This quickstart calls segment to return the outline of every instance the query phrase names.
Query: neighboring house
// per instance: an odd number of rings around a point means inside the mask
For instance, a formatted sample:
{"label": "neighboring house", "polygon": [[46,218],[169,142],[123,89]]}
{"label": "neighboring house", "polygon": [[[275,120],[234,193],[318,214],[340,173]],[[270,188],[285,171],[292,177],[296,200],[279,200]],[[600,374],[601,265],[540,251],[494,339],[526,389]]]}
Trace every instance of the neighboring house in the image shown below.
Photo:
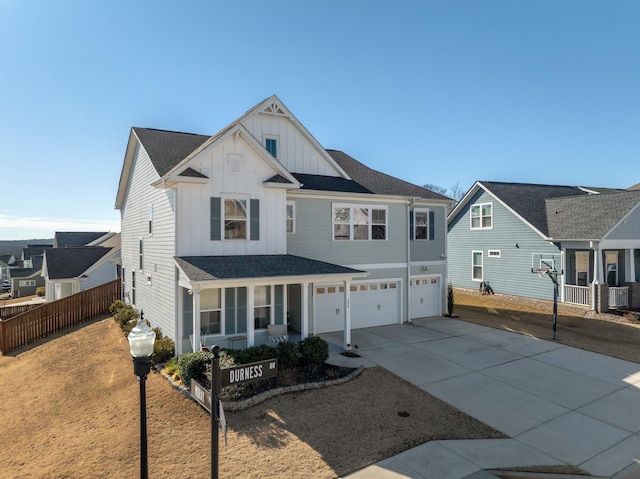
{"label": "neighboring house", "polygon": [[25,268],[32,268],[33,266],[31,261],[32,257],[37,256],[42,256],[45,250],[53,247],[53,244],[27,244],[27,248],[23,248],[19,262],[20,267]]}
{"label": "neighboring house", "polygon": [[116,200],[122,219],[123,294],[126,300],[144,312],[144,317],[176,341],[177,354],[200,348],[201,341],[222,347],[268,343],[268,324],[286,325],[291,334],[300,338],[331,331],[344,331],[344,347],[350,343],[351,329],[393,323],[446,312],[446,206],[453,200],[371,169],[342,152],[324,149],[275,95],[262,102],[213,136],[199,135],[133,127],[129,137]]}
{"label": "neighboring house", "polygon": [[9,280],[11,276],[10,273],[10,269],[16,266],[17,261],[14,255],[8,254],[10,255],[0,255],[0,284],[6,280]]}
{"label": "neighboring house", "polygon": [[[115,233],[56,233],[54,243],[59,246],[45,250],[42,275],[45,279],[46,301],[55,301],[80,292],[112,281],[120,277],[120,235]],[[80,246],[76,244],[86,242],[84,246]]]}
{"label": "neighboring house", "polygon": [[479,289],[482,284],[488,282],[494,292],[549,300],[553,299],[553,284],[546,275],[531,274],[532,269],[548,267],[562,273],[558,276],[560,301],[586,306],[599,311],[606,311],[611,307],[640,306],[640,196],[640,192],[598,188],[477,181],[448,217],[448,273],[450,282],[457,287]]}
{"label": "neighboring house", "polygon": [[42,268],[43,254],[31,256],[29,259],[23,259],[22,262],[27,267],[21,267],[11,268],[10,272],[11,276],[11,295],[16,298],[35,295],[37,288],[45,286],[44,279],[41,274]]}

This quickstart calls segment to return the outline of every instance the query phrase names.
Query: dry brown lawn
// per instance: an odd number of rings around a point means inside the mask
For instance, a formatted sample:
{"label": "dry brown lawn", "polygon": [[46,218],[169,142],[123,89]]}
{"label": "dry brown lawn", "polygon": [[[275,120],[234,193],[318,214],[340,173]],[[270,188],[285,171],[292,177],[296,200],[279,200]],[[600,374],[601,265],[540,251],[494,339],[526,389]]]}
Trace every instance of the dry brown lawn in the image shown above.
{"label": "dry brown lawn", "polygon": [[[133,373],[127,342],[114,320],[107,318],[55,337],[22,352],[0,357],[0,478],[136,478],[139,468],[139,388]],[[424,442],[435,439],[504,437],[502,435],[380,368],[372,368],[344,385],[279,396],[241,412],[227,412],[228,446],[220,445],[220,478],[331,478],[340,476]],[[155,479],[210,478],[210,418],[199,406],[176,391],[161,374],[151,374],[147,382],[149,454],[149,476]],[[551,304],[542,302],[509,302],[499,295],[485,297],[476,293],[456,292],[455,312],[461,319],[551,340]],[[620,322],[585,318],[561,307],[558,335],[559,342],[640,363],[640,326]]]}
{"label": "dry brown lawn", "polygon": [[[113,319],[109,318],[89,324],[14,355],[0,357],[0,478],[136,478],[139,468],[139,387],[134,375],[126,339]],[[372,368],[343,385],[279,396],[241,412],[227,412],[228,444],[220,446],[220,478],[330,478],[343,475],[432,439],[504,437],[496,431],[380,368]],[[210,478],[210,417],[197,405],[177,392],[161,374],[151,374],[147,382],[149,476],[155,479]]]}

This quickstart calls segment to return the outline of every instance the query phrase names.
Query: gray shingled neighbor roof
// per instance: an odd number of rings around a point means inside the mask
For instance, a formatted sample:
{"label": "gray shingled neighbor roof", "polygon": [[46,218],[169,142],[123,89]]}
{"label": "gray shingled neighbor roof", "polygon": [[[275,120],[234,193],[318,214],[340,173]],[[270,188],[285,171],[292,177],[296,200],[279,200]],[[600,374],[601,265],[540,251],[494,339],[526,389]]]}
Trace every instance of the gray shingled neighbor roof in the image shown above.
{"label": "gray shingled neighbor roof", "polygon": [[430,199],[447,200],[454,201],[449,198],[434,192],[430,190],[391,176],[370,168],[341,151],[337,150],[326,150],[330,155],[351,178],[364,187],[375,194],[415,197]]}
{"label": "gray shingled neighbor roof", "polygon": [[546,211],[549,228],[549,236],[554,239],[561,240],[595,240],[603,238],[630,210],[640,202],[640,191],[636,190],[585,196],[558,198],[551,198],[546,200]]}
{"label": "gray shingled neighbor roof", "polygon": [[512,209],[544,235],[548,237],[548,230],[545,200],[549,198],[572,196],[585,196],[588,194],[577,187],[569,186],[549,185],[479,181],[484,187]]}
{"label": "gray shingled neighbor roof", "polygon": [[363,273],[361,271],[333,264],[292,255],[247,255],[245,256],[196,256],[174,257],[175,261],[191,281],[207,281],[229,279],[269,277],[323,275],[334,274],[348,274]]}
{"label": "gray shingled neighbor roof", "polygon": [[164,176],[168,172],[181,161],[211,137],[210,136],[151,129],[134,127],[133,129],[144,147],[160,177]]}
{"label": "gray shingled neighbor roof", "polygon": [[302,189],[305,189],[319,191],[330,191],[354,193],[359,193],[372,194],[372,192],[357,182],[340,177],[307,174],[293,173],[292,174],[302,185]]}
{"label": "gray shingled neighbor roof", "polygon": [[73,246],[85,246],[109,233],[107,232],[56,232],[54,239],[54,248],[63,248]]}
{"label": "gray shingled neighbor roof", "polygon": [[56,248],[50,249],[45,252],[46,256],[47,270],[49,279],[67,279],[80,277],[84,273],[110,251],[113,248],[95,247],[69,247],[67,248]]}

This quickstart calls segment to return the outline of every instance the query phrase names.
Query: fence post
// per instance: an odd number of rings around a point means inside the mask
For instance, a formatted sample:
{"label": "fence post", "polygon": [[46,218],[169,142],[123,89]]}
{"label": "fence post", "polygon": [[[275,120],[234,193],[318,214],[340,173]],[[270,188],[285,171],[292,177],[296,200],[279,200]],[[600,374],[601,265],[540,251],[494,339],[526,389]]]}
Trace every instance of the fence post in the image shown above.
{"label": "fence post", "polygon": [[4,354],[5,347],[4,342],[4,328],[3,330],[4,325],[4,321],[1,319],[0,320],[0,354]]}

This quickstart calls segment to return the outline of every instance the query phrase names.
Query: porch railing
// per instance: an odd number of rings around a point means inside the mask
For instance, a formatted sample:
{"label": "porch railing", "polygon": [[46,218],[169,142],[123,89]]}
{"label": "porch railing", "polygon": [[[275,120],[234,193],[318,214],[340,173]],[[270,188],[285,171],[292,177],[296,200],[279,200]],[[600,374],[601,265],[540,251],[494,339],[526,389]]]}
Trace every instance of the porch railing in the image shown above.
{"label": "porch railing", "polygon": [[565,285],[565,302],[568,303],[584,306],[589,306],[589,292],[590,288],[587,286]]}
{"label": "porch railing", "polygon": [[615,307],[613,308],[624,307],[629,307],[629,300],[628,287],[609,287],[609,307]]}

